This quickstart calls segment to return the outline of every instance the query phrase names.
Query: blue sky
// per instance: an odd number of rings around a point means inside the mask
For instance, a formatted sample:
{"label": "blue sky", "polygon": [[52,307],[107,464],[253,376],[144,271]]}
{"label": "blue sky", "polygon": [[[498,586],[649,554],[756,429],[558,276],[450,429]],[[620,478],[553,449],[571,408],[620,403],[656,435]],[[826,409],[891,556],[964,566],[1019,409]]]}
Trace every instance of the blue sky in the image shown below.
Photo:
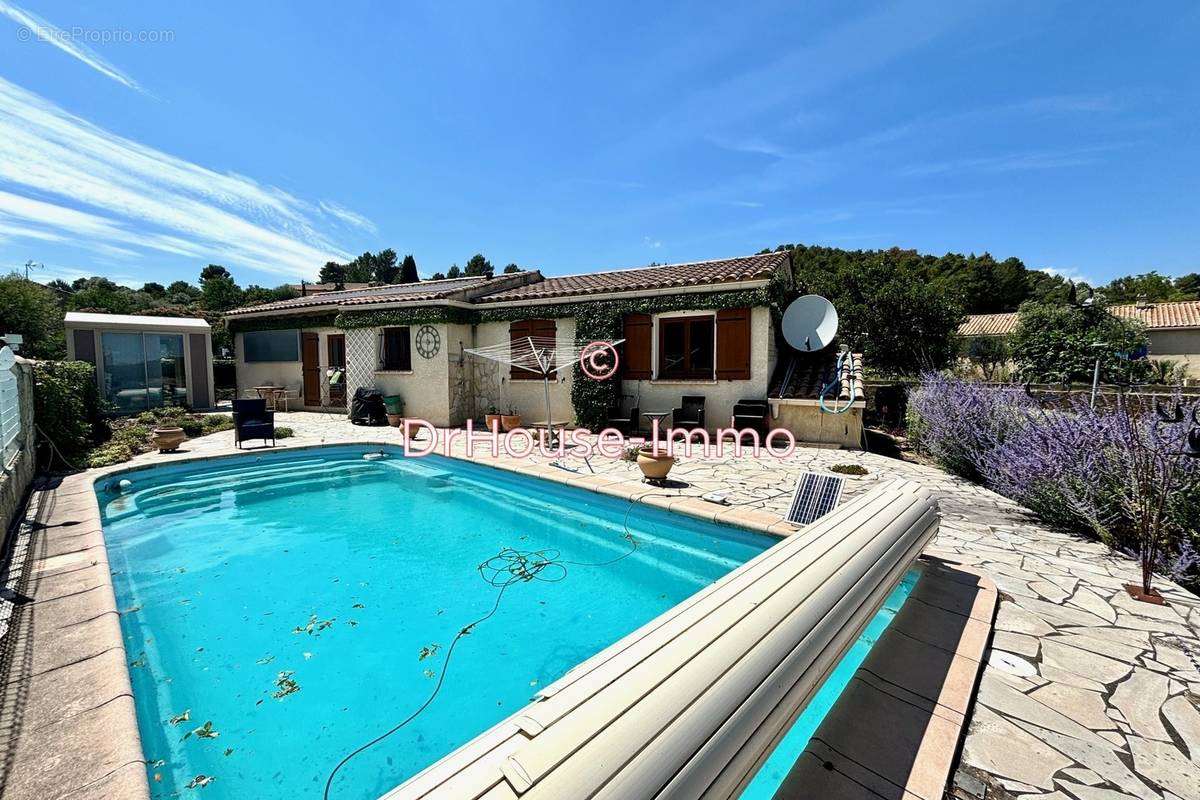
{"label": "blue sky", "polygon": [[552,274],[738,255],[790,241],[858,249],[899,245],[929,252],[985,252],[1094,281],[1154,269],[1173,275],[1200,269],[1200,59],[1200,5],[1193,3],[1044,2],[676,3],[197,3],[0,1],[0,268],[16,268],[31,259],[47,265],[39,278],[102,274],[127,283],[194,279],[207,262],[224,263],[244,286],[314,278],[323,261],[387,247],[414,254],[424,276],[483,251],[498,267],[511,261]]}

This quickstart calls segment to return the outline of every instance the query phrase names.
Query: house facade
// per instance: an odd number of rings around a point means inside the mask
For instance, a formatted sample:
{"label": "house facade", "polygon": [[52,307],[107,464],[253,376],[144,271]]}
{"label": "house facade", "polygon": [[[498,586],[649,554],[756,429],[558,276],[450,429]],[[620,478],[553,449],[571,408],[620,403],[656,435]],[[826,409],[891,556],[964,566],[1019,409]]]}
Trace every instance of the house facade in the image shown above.
{"label": "house facade", "polygon": [[[1150,359],[1170,359],[1186,367],[1188,383],[1194,385],[1200,382],[1200,300],[1151,303],[1143,301],[1133,304],[1111,306],[1106,310],[1120,318],[1133,320],[1144,324],[1150,343]],[[1007,337],[1017,328],[1018,313],[1010,313],[971,315],[959,328],[959,335],[967,338],[984,336]]]}
{"label": "house facade", "polygon": [[[680,406],[682,396],[704,397],[706,429],[729,426],[734,406],[741,399],[767,400],[778,358],[778,298],[793,287],[788,253],[771,253],[739,258],[547,278],[535,271],[331,292],[233,310],[226,318],[235,335],[238,396],[254,396],[256,386],[288,387],[296,408],[341,410],[359,386],[373,387],[405,399],[405,416],[422,418],[438,426],[456,426],[494,410],[519,413],[527,424],[546,418],[545,389],[540,375],[474,356],[467,349],[502,344],[525,337],[550,338],[564,346],[596,340],[624,340],[618,347],[621,358],[614,403],[643,412],[667,411]],[[589,417],[575,391],[576,370],[569,364],[556,372],[549,387],[552,419],[575,423]]]}

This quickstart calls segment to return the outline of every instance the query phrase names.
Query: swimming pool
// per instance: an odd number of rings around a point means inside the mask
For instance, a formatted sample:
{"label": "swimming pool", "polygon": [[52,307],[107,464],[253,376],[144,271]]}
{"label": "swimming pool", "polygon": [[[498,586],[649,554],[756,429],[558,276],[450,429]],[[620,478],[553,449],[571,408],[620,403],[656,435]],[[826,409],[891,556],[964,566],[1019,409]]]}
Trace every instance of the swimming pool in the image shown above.
{"label": "swimming pool", "polygon": [[[368,447],[335,447],[229,458],[119,473],[99,481],[97,487],[152,793],[162,797],[200,786],[206,798],[321,797],[329,773],[346,755],[416,712],[444,680],[433,702],[399,731],[353,758],[336,774],[331,798],[375,798],[528,702],[537,689],[770,546],[772,539],[613,498],[438,456],[406,460],[393,450],[384,459],[364,460]],[[110,488],[121,479],[130,483],[120,494]]]}

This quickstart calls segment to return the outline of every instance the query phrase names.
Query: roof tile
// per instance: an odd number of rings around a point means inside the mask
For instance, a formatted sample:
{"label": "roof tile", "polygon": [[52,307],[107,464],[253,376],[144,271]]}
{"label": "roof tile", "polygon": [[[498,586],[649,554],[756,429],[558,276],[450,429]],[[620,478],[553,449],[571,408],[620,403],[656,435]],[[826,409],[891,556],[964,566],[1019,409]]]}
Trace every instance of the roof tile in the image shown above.
{"label": "roof tile", "polygon": [[558,277],[478,297],[476,302],[484,304],[588,295],[606,293],[677,288],[719,283],[746,281],[770,277],[780,265],[790,259],[787,252],[774,252],[753,256]]}
{"label": "roof tile", "polygon": [[[1200,300],[1188,300],[1147,304],[1143,306],[1132,304],[1113,306],[1108,309],[1114,316],[1140,321],[1149,329],[1200,328]],[[993,336],[1010,334],[1016,329],[1018,313],[1006,313],[970,315],[957,331],[963,336]]]}

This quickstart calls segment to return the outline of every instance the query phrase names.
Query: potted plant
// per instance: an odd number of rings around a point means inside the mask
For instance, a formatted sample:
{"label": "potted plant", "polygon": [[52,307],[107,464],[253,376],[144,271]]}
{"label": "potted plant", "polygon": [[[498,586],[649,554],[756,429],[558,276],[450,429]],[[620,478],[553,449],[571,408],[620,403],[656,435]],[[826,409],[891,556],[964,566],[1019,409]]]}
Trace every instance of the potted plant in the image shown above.
{"label": "potted plant", "polygon": [[636,463],[647,481],[658,483],[664,482],[676,460],[665,447],[656,448],[651,443],[639,446],[632,446],[625,451],[625,460]]}
{"label": "potted plant", "polygon": [[402,426],[404,418],[404,402],[401,396],[397,395],[392,395],[383,397],[388,425],[398,428]]}
{"label": "potted plant", "polygon": [[489,404],[489,405],[485,413],[485,425],[490,430],[497,427],[501,424],[501,416],[495,404]]}
{"label": "potted plant", "polygon": [[521,415],[516,410],[514,406],[510,405],[506,413],[501,415],[501,424],[504,431],[508,432],[520,427],[522,420]]}
{"label": "potted plant", "polygon": [[174,452],[188,438],[182,427],[168,425],[154,428],[149,438],[151,445],[161,453]]}

